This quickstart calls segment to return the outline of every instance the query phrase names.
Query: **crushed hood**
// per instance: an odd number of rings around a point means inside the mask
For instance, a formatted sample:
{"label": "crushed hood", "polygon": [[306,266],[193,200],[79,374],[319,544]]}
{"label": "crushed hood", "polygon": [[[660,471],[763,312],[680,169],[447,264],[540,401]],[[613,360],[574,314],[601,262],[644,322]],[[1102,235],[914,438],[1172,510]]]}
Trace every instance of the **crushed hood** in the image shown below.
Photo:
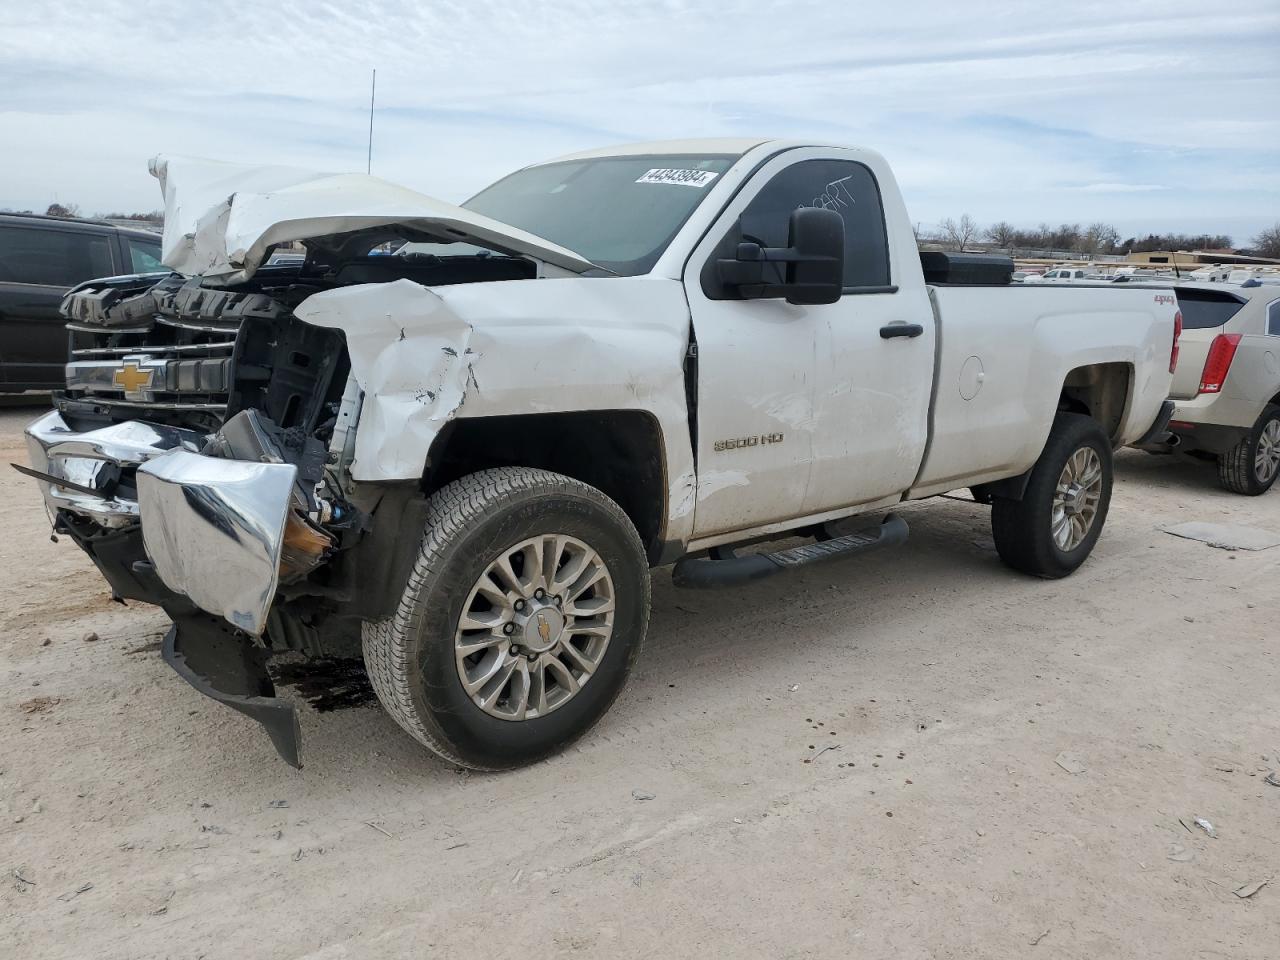
{"label": "crushed hood", "polygon": [[443,241],[460,240],[539,260],[578,274],[594,267],[592,263],[566,248],[496,220],[369,175],[324,173],[282,166],[253,166],[190,158],[158,156],[150,162],[150,171],[160,182],[166,204],[162,263],[186,276],[210,276],[234,283],[250,278],[273,245],[341,234],[398,223],[433,235]]}

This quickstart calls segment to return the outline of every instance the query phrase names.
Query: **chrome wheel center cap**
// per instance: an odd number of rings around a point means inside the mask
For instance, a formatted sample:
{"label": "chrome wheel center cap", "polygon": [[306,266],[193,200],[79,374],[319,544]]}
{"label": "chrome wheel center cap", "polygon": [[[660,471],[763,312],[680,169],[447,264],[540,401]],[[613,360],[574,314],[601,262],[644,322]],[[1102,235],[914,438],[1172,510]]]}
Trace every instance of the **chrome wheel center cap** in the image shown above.
{"label": "chrome wheel center cap", "polygon": [[1085,492],[1083,488],[1073,484],[1064,498],[1063,505],[1065,513],[1069,516],[1075,516],[1082,513],[1085,505]]}
{"label": "chrome wheel center cap", "polygon": [[554,606],[540,606],[533,610],[523,624],[523,634],[522,645],[533,653],[544,653],[554,648],[559,642],[565,626],[564,617]]}

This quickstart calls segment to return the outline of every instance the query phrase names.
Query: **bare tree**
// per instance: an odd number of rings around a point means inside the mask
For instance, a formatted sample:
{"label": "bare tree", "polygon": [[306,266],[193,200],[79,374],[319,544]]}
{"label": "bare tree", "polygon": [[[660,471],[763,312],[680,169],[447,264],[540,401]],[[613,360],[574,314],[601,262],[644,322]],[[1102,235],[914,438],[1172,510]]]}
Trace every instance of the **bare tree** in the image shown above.
{"label": "bare tree", "polygon": [[1270,258],[1280,258],[1280,221],[1274,225],[1260,232],[1252,241],[1253,255]]}
{"label": "bare tree", "polygon": [[958,252],[963,252],[968,244],[972,242],[978,233],[978,227],[976,223],[968,214],[964,214],[958,222],[950,218],[943,219],[939,225],[947,243],[954,247]]}
{"label": "bare tree", "polygon": [[1091,254],[1109,253],[1114,250],[1120,238],[1117,230],[1111,225],[1101,222],[1094,222],[1086,229],[1082,239],[1083,250]]}
{"label": "bare tree", "polygon": [[46,216],[57,217],[76,217],[80,215],[80,210],[77,204],[69,204],[65,205],[56,202],[49,205],[46,211]]}
{"label": "bare tree", "polygon": [[1001,221],[988,228],[985,232],[985,237],[998,246],[1004,249],[1011,250],[1016,244],[1018,231],[1006,221]]}

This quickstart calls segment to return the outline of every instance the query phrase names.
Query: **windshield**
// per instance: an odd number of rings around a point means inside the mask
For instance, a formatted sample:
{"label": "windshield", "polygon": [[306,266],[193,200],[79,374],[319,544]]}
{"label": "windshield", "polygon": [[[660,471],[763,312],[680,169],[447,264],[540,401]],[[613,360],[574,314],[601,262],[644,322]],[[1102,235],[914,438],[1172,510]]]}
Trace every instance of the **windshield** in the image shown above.
{"label": "windshield", "polygon": [[615,273],[631,276],[648,272],[716,180],[738,157],[727,155],[643,155],[594,158],[541,165],[516,172],[490,186],[462,205],[469,209],[550,240]]}

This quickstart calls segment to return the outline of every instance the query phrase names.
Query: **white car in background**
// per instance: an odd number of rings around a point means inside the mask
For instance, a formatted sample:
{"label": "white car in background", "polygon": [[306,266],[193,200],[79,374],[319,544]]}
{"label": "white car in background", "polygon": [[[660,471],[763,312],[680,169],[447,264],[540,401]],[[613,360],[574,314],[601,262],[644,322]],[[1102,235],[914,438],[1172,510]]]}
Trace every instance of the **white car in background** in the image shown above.
{"label": "white car in background", "polygon": [[1179,450],[1217,461],[1220,483],[1228,490],[1247,495],[1261,495],[1274,485],[1280,472],[1280,287],[1251,280],[1239,285],[1213,282],[1179,284],[1176,290],[1183,322],[1180,352],[1171,394],[1176,406],[1170,425],[1172,443]]}
{"label": "white car in background", "polygon": [[1059,283],[1082,282],[1088,278],[1088,272],[1081,268],[1071,268],[1061,267],[1052,269],[1039,276],[1029,275],[1024,279],[1024,283]]}

